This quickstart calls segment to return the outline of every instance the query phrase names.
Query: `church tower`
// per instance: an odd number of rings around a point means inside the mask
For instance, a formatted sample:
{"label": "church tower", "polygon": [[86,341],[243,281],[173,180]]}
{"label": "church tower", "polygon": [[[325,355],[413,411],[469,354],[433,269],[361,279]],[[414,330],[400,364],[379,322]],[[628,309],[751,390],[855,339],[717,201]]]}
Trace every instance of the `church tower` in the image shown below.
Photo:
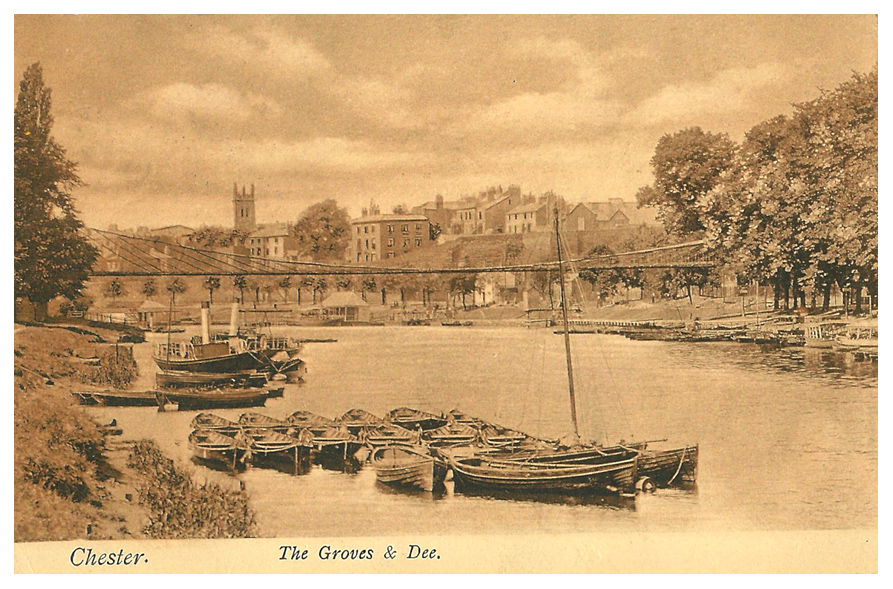
{"label": "church tower", "polygon": [[234,207],[234,228],[237,230],[250,233],[256,230],[255,203],[255,186],[251,184],[250,193],[246,193],[246,188],[243,186],[240,194],[237,184],[234,183],[233,203]]}

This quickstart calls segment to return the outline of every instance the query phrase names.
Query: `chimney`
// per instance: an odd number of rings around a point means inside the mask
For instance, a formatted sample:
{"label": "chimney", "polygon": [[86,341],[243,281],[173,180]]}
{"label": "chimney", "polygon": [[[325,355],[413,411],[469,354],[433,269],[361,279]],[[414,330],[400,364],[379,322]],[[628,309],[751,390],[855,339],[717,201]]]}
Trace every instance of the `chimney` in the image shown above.
{"label": "chimney", "polygon": [[251,187],[251,195],[252,199],[254,198],[255,194],[255,186],[252,182]]}
{"label": "chimney", "polygon": [[368,208],[364,207],[361,210],[361,217],[367,217],[369,214]]}
{"label": "chimney", "polygon": [[207,344],[211,343],[210,332],[210,303],[204,300],[201,304],[201,335],[203,344]]}

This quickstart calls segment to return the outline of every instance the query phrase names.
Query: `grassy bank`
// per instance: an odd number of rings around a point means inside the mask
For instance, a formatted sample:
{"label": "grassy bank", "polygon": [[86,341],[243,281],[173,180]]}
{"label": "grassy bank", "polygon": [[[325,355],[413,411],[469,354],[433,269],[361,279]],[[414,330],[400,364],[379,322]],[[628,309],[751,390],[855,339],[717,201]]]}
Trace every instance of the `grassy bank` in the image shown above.
{"label": "grassy bank", "polygon": [[80,539],[245,537],[254,534],[253,518],[244,492],[227,492],[213,485],[198,485],[192,481],[190,469],[167,460],[151,443],[111,435],[91,417],[89,411],[75,403],[69,392],[89,386],[126,386],[135,373],[129,348],[104,343],[116,340],[118,334],[98,329],[69,329],[57,326],[44,327],[15,325],[14,430],[14,540],[18,542]]}

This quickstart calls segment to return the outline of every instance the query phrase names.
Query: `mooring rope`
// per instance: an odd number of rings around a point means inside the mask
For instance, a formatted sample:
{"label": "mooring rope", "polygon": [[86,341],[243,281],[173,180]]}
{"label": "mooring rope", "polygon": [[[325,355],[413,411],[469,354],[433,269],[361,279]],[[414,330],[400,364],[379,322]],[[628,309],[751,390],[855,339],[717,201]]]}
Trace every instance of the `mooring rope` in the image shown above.
{"label": "mooring rope", "polygon": [[679,464],[674,475],[667,484],[672,484],[680,472],[683,465],[687,450],[687,447],[684,447]]}

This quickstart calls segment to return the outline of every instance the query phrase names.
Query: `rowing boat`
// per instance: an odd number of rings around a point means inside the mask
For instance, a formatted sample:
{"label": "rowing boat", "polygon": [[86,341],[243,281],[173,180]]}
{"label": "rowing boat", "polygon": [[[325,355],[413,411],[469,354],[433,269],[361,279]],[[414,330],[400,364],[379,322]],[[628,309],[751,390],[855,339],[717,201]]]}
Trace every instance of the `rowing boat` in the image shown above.
{"label": "rowing boat", "polygon": [[385,417],[386,420],[396,425],[413,431],[418,429],[427,430],[435,429],[443,426],[447,423],[447,419],[441,415],[440,416],[406,407],[400,407],[389,412]]}
{"label": "rowing boat", "polygon": [[264,405],[268,397],[268,392],[263,389],[216,389],[212,390],[189,390],[157,392],[161,403],[169,403],[176,404],[179,410],[185,410],[223,408],[255,407]]}
{"label": "rowing boat", "polygon": [[451,457],[449,463],[454,475],[454,480],[460,490],[467,488],[501,491],[549,492],[596,494],[634,494],[637,477],[637,458],[635,454],[627,457],[607,457],[597,464],[578,465],[519,462],[508,460],[496,460],[480,457]]}
{"label": "rowing boat", "polygon": [[209,373],[207,372],[163,371],[155,374],[156,387],[164,389],[194,388],[243,387],[263,387],[267,381],[267,377],[264,373],[250,372]]}
{"label": "rowing boat", "polygon": [[294,412],[286,418],[286,421],[297,428],[304,428],[308,429],[315,435],[320,434],[333,427],[337,428],[339,425],[336,421],[308,411],[300,410]]}
{"label": "rowing boat", "polygon": [[361,430],[368,427],[387,424],[384,420],[362,409],[352,409],[335,420],[345,427],[352,433],[356,434]]}
{"label": "rowing boat", "polygon": [[268,430],[277,432],[281,434],[287,433],[293,426],[288,422],[273,418],[263,414],[253,413],[245,413],[240,416],[238,422],[243,430]]}
{"label": "rowing boat", "polygon": [[212,430],[225,435],[233,436],[241,430],[240,424],[211,413],[198,413],[192,420],[190,424],[194,430]]}
{"label": "rowing boat", "polygon": [[212,430],[193,430],[188,438],[188,446],[198,460],[221,463],[234,469],[239,465],[245,463],[246,459],[247,446],[243,441]]}
{"label": "rowing boat", "polygon": [[97,404],[108,406],[157,406],[156,391],[98,391],[90,394]]}
{"label": "rowing boat", "polygon": [[436,429],[424,432],[423,437],[426,440],[433,446],[444,446],[467,445],[476,443],[478,439],[478,431],[466,424],[457,422],[449,422],[448,424]]}
{"label": "rowing boat", "polygon": [[421,448],[401,445],[389,445],[375,449],[372,454],[371,461],[376,473],[377,480],[384,484],[415,487],[430,492],[442,488],[447,470],[443,462],[430,455]]}
{"label": "rowing boat", "polygon": [[385,424],[363,428],[359,435],[360,439],[364,441],[373,448],[398,443],[415,443],[419,442],[419,436],[417,432],[416,433],[396,425]]}

